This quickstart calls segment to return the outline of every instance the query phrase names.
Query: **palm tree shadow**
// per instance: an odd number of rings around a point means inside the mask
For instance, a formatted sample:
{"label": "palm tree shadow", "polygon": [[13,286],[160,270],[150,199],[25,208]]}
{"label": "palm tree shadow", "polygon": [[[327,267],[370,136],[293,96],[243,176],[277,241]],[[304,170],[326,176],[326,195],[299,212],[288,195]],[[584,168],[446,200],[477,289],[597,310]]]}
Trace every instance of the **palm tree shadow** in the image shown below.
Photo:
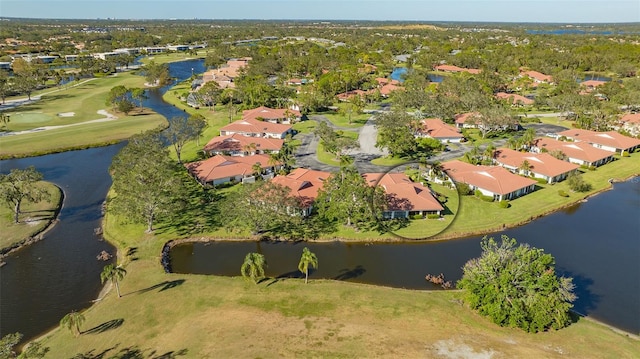
{"label": "palm tree shadow", "polygon": [[169,281],[165,281],[152,286],[147,288],[142,289],[129,293],[125,295],[131,294],[138,293],[144,293],[160,288],[162,288],[158,291],[160,292],[176,287],[183,284],[186,280],[184,279],[176,279],[178,280]]}
{"label": "palm tree shadow", "polygon": [[[280,275],[274,278],[270,278],[273,280],[271,282],[267,284],[267,288],[268,287],[280,281],[283,281],[287,279],[293,278],[300,279],[305,277],[304,273],[303,273],[298,270],[294,270],[294,271],[287,272]],[[314,269],[310,268],[309,269],[309,275],[311,275]]]}
{"label": "palm tree shadow", "polygon": [[366,271],[366,270],[362,265],[358,265],[352,269],[345,268],[345,269],[340,270],[340,274],[339,274],[331,279],[335,280],[346,281],[352,279],[362,276]]}
{"label": "palm tree shadow", "polygon": [[124,323],[124,319],[120,318],[121,319],[116,319],[105,322],[95,327],[82,332],[82,334],[97,334],[105,332],[109,330],[117,329],[119,327]]}

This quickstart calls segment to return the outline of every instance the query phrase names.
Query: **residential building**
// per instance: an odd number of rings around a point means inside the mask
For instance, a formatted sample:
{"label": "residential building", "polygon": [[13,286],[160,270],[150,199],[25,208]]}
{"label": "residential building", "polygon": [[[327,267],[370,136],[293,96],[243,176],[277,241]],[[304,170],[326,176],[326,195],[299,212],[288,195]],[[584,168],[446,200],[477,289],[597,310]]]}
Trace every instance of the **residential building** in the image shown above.
{"label": "residential building", "polygon": [[247,120],[239,120],[225,126],[220,129],[220,135],[223,136],[234,134],[240,134],[252,137],[258,137],[284,139],[288,133],[292,133],[292,128],[290,125],[273,123],[254,119],[249,119]]}
{"label": "residential building", "polygon": [[469,113],[459,114],[454,116],[456,127],[461,128],[477,128],[478,126],[477,122],[476,124],[476,119],[481,115],[477,112],[467,112]]}
{"label": "residential building", "polygon": [[553,81],[552,76],[548,75],[535,71],[523,71],[521,68],[520,77],[522,77],[527,76],[533,80],[533,87],[537,87],[539,84],[544,83],[552,83]]}
{"label": "residential building", "polygon": [[249,110],[244,110],[242,115],[243,120],[260,120],[275,123],[290,124],[299,121],[302,116],[300,112],[301,111],[289,109],[274,109],[263,106],[257,108]]}
{"label": "residential building", "polygon": [[431,118],[421,120],[422,127],[417,131],[416,136],[421,137],[433,138],[438,140],[443,143],[459,143],[465,138],[456,127],[445,123],[440,119],[436,118]]}
{"label": "residential building", "polygon": [[453,73],[466,72],[472,74],[478,74],[482,71],[478,69],[470,69],[458,67],[459,66],[449,65],[444,64],[442,65],[438,65],[433,68],[437,71],[449,72]]}
{"label": "residential building", "polygon": [[539,153],[546,152],[560,151],[566,156],[568,161],[580,165],[598,167],[613,160],[613,155],[611,152],[596,148],[584,142],[570,142],[560,141],[550,138],[537,138],[532,146],[532,150]]}
{"label": "residential building", "polygon": [[506,148],[499,148],[495,151],[494,158],[495,162],[501,166],[508,169],[512,172],[546,180],[549,183],[555,183],[566,179],[568,175],[578,169],[578,165],[566,161],[560,160],[547,153],[537,153],[521,152]]}
{"label": "residential building", "polygon": [[628,132],[633,136],[640,136],[640,113],[627,113],[622,116],[619,121],[619,125],[618,129],[621,129]]}
{"label": "residential building", "polygon": [[445,173],[456,183],[464,183],[468,185],[472,191],[479,190],[484,196],[491,196],[497,201],[514,199],[534,191],[537,181],[514,174],[502,167],[498,166],[478,166],[456,160],[442,163],[442,167]]}
{"label": "residential building", "polygon": [[205,160],[184,164],[191,175],[192,175],[202,184],[218,185],[228,183],[238,183],[243,182],[248,179],[254,180],[254,165],[259,164],[263,172],[271,173],[281,168],[280,164],[272,164],[269,156],[264,154],[258,154],[253,156],[237,157],[217,155]]}
{"label": "residential building", "polygon": [[411,181],[404,173],[367,173],[362,175],[370,186],[378,186],[384,189],[387,201],[385,210],[383,212],[383,218],[387,219],[400,218],[409,218],[414,215],[441,214],[444,208],[434,196],[429,188],[420,183]]}
{"label": "residential building", "polygon": [[291,190],[290,195],[298,199],[304,216],[310,215],[312,211],[314,203],[318,196],[318,191],[323,188],[324,183],[331,175],[332,173],[320,171],[301,168],[297,168],[287,175],[285,176],[277,176],[272,179],[272,182],[286,187]]}
{"label": "residential building", "polygon": [[215,137],[208,142],[204,147],[204,151],[211,156],[219,154],[223,155],[238,156],[249,156],[257,154],[261,154],[278,153],[283,146],[284,140],[280,139],[259,137],[251,137],[236,133],[234,134]]}
{"label": "residential building", "polygon": [[518,94],[501,92],[495,93],[495,97],[502,100],[505,100],[512,105],[533,105],[535,101]]}
{"label": "residential building", "polygon": [[630,153],[639,148],[640,148],[640,139],[625,136],[615,131],[599,132],[581,129],[571,129],[557,133],[560,136],[578,142],[585,142],[595,147],[611,152],[625,152]]}

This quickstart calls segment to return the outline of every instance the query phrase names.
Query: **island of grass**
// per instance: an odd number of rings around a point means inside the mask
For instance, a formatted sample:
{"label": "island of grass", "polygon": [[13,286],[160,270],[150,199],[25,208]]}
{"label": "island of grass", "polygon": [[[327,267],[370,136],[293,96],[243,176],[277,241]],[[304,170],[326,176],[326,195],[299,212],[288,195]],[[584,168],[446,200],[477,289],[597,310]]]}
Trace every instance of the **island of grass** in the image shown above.
{"label": "island of grass", "polygon": [[24,202],[19,217],[19,222],[15,223],[13,209],[3,203],[0,207],[0,241],[0,263],[2,256],[10,251],[18,248],[33,241],[40,234],[52,225],[56,218],[62,203],[63,195],[61,189],[50,182],[42,181],[35,185],[46,190],[49,195],[48,200],[41,201],[37,203]]}

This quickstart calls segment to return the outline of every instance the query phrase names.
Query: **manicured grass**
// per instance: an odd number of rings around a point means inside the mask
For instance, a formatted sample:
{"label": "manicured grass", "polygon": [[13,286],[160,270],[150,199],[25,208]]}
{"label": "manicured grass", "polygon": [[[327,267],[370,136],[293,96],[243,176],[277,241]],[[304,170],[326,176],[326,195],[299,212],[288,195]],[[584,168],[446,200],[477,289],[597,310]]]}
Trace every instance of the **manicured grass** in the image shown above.
{"label": "manicured grass", "polygon": [[386,157],[380,157],[375,159],[370,162],[373,164],[383,166],[394,166],[403,164],[407,162],[408,162],[408,160],[401,158],[389,156],[384,156]]}
{"label": "manicured grass", "polygon": [[108,144],[115,143],[145,131],[166,126],[166,121],[162,115],[154,114],[124,117],[113,121],[99,122],[30,133],[10,136],[0,137],[0,158],[23,157],[59,152],[67,150],[85,148]]}
{"label": "manicured grass", "polygon": [[[322,115],[328,118],[330,122],[339,127],[352,128],[358,128],[363,126],[371,116],[371,114],[361,113],[357,114],[353,113],[351,117],[351,123],[349,123],[348,115],[338,112],[325,112],[321,113],[318,113],[318,115]],[[342,104],[338,104],[339,109],[345,106]]]}
{"label": "manicured grass", "polygon": [[292,126],[294,130],[298,132],[298,133],[305,134],[313,133],[314,130],[317,125],[317,122],[312,120],[307,120],[305,121],[301,121],[296,123]]}
{"label": "manicured grass", "polygon": [[640,348],[637,341],[591,321],[580,319],[568,328],[534,335],[519,330],[499,327],[460,304],[460,291],[414,291],[327,280],[313,280],[305,285],[303,279],[268,280],[256,285],[239,278],[164,273],[157,259],[166,237],[143,234],[143,226],[122,225],[114,217],[106,215],[105,235],[121,248],[137,248],[133,256],[120,258],[128,273],[120,285],[124,296],[118,299],[114,289],[84,313],[86,320],[82,326],[83,335],[75,339],[67,329],[56,329],[41,339],[42,344],[51,349],[48,358],[69,358],[77,354],[94,355],[105,353],[107,357],[139,352],[156,356],[171,353],[183,358],[228,357],[405,357],[410,358],[436,355],[444,347],[454,352],[493,353],[494,357],[525,357],[630,358],[640,356]]}
{"label": "manicured grass", "polygon": [[19,223],[14,223],[13,209],[3,203],[0,207],[0,239],[0,249],[9,247],[40,232],[53,220],[59,207],[62,193],[58,187],[51,183],[42,181],[38,183],[37,186],[44,188],[50,193],[50,198],[46,201],[42,201],[38,203],[24,202],[19,217]]}
{"label": "manicured grass", "polygon": [[157,64],[162,64],[187,60],[202,58],[206,57],[206,50],[199,50],[196,55],[189,54],[188,52],[175,52],[171,53],[155,54],[142,58],[141,62],[145,64],[153,61]]}
{"label": "manicured grass", "polygon": [[[121,85],[127,87],[143,87],[144,78],[130,73],[118,73],[117,75],[83,82],[75,86],[43,94],[41,100],[15,108],[8,112],[11,117],[9,131],[23,131],[45,126],[72,126],[4,137],[0,138],[0,158],[19,157],[30,156],[101,145],[118,142],[135,134],[167,125],[165,119],[160,115],[147,111],[140,113],[136,108],[127,116],[121,113],[115,114],[119,119],[111,121],[84,123],[102,118],[106,116],[96,113],[100,110],[112,111],[105,103],[108,93],[113,87]],[[61,116],[58,114],[69,114],[73,112],[73,116]]]}

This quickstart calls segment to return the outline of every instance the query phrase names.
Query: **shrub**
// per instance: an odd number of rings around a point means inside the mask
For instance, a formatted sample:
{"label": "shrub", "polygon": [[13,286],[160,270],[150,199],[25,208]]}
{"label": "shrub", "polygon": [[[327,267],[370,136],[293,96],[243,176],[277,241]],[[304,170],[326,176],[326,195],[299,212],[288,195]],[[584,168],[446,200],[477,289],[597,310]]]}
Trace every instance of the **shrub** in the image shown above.
{"label": "shrub", "polygon": [[621,156],[624,157],[630,157],[630,156],[629,152],[625,151],[623,151]]}
{"label": "shrub", "polygon": [[509,201],[505,200],[501,200],[498,204],[500,208],[504,208],[505,209],[510,207],[510,205]]}
{"label": "shrub", "polygon": [[481,194],[480,199],[486,202],[493,202],[494,200],[493,196],[488,196],[482,195]]}
{"label": "shrub", "polygon": [[429,219],[439,219],[440,217],[440,215],[436,214],[428,214],[427,217]]}
{"label": "shrub", "polygon": [[567,180],[568,184],[572,191],[577,192],[585,192],[590,191],[592,187],[590,183],[585,182],[582,176],[578,175],[574,173],[572,173],[568,176]]}
{"label": "shrub", "polygon": [[471,192],[471,190],[468,184],[459,182],[455,184],[457,190],[460,195],[469,195]]}
{"label": "shrub", "polygon": [[457,283],[457,288],[464,290],[464,300],[481,314],[487,316],[495,323],[501,326],[517,327],[529,332],[535,332],[566,327],[571,323],[570,310],[576,297],[573,293],[574,286],[571,278],[559,277],[555,271],[555,260],[550,254],[546,254],[542,249],[533,248],[526,244],[517,245],[516,240],[503,235],[501,244],[490,238],[484,237],[481,243],[482,253],[479,258],[472,259],[463,266],[463,278]]}
{"label": "shrub", "polygon": [[540,184],[546,184],[549,182],[546,179],[542,178],[532,178],[535,180]]}
{"label": "shrub", "polygon": [[561,197],[569,197],[569,194],[567,193],[563,190],[559,190],[558,193]]}
{"label": "shrub", "polygon": [[416,220],[423,219],[424,217],[420,214],[414,214],[416,215],[412,215],[411,218],[411,219]]}
{"label": "shrub", "polygon": [[482,192],[480,190],[476,189],[474,192],[474,195],[479,198],[482,196]]}

